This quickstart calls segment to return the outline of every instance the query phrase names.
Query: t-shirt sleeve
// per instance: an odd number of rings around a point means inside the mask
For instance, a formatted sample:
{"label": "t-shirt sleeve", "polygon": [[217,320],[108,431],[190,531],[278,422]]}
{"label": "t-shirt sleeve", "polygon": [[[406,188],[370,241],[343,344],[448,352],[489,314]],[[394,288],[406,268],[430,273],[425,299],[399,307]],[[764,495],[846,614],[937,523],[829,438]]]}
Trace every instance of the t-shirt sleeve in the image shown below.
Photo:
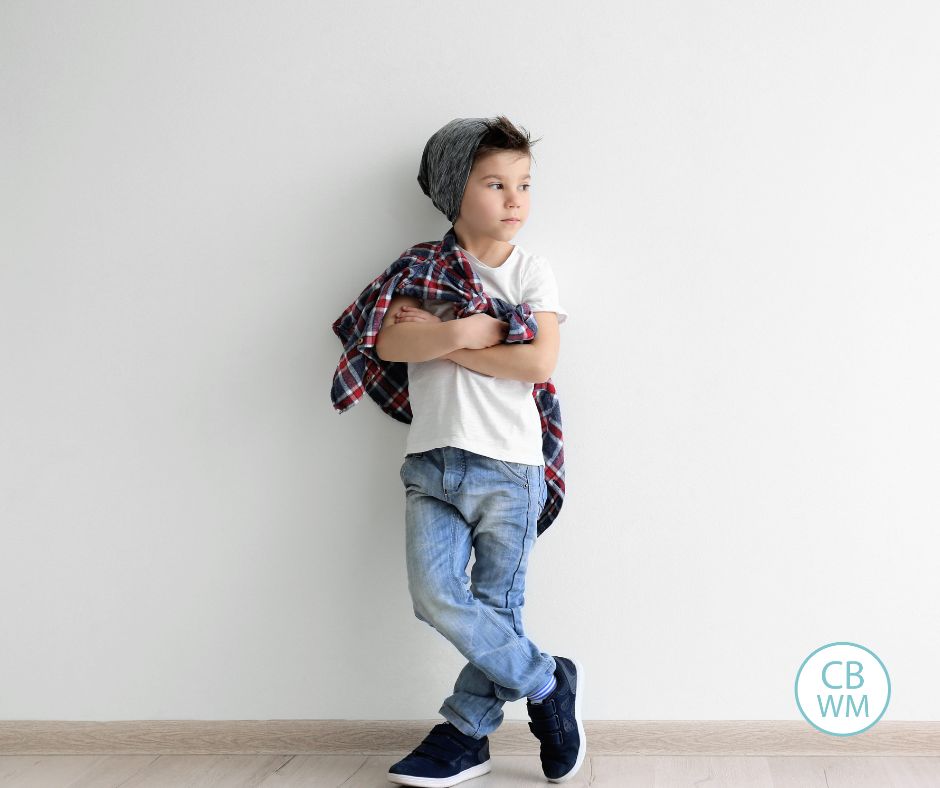
{"label": "t-shirt sleeve", "polygon": [[567,310],[560,303],[556,278],[548,259],[541,257],[533,257],[525,279],[525,297],[523,301],[528,303],[532,312],[545,311],[551,311],[556,312],[559,325],[565,322],[568,316]]}

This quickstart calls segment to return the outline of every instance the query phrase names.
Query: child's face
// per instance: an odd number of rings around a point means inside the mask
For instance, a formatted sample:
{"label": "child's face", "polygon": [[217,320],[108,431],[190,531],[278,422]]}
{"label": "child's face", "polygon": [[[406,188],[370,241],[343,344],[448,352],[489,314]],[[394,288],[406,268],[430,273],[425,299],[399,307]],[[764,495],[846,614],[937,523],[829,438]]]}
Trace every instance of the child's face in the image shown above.
{"label": "child's face", "polygon": [[[529,183],[530,157],[517,152],[497,151],[478,159],[472,168],[465,188],[457,221],[462,222],[458,229],[471,234],[480,234],[504,241],[510,240],[526,221],[530,208]],[[518,222],[503,221],[510,217],[519,218]]]}

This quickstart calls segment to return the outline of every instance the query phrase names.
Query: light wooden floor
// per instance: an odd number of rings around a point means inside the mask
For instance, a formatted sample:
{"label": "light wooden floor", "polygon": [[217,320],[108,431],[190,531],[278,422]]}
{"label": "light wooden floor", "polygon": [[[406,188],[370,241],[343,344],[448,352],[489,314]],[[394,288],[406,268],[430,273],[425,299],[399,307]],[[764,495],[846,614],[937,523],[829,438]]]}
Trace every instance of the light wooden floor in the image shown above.
{"label": "light wooden floor", "polygon": [[[30,755],[0,756],[0,786],[14,788],[135,788],[139,786],[182,787],[306,786],[312,788],[390,788],[385,771],[401,756],[353,755]],[[656,788],[732,788],[937,788],[940,784],[940,756],[902,757],[870,756],[833,757],[829,756],[598,756],[587,756],[578,774],[566,785]],[[490,774],[460,783],[471,788],[507,788],[550,785],[542,775],[538,756],[494,755]]]}

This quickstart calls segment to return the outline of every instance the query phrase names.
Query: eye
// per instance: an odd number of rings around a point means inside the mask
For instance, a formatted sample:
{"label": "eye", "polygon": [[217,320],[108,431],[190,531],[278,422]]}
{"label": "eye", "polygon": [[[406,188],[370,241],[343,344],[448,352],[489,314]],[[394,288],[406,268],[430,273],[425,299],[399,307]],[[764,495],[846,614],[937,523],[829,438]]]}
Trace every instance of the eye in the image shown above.
{"label": "eye", "polygon": [[[488,184],[488,188],[490,186],[501,186],[503,185],[497,182],[492,182]],[[530,188],[530,184],[523,184],[523,185],[528,191]]]}

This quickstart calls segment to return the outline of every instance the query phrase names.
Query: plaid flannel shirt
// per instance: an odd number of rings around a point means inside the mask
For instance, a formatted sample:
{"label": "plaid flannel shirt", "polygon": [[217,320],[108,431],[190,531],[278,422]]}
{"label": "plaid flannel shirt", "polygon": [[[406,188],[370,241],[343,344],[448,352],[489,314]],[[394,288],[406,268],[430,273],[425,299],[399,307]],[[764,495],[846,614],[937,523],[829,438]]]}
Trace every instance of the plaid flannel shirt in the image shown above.
{"label": "plaid flannel shirt", "polygon": [[[513,305],[485,294],[481,281],[457,243],[455,231],[452,226],[441,241],[419,243],[407,249],[366,287],[332,324],[332,329],[343,344],[343,351],[333,377],[331,396],[334,409],[340,414],[355,405],[366,392],[389,416],[409,425],[414,417],[409,404],[407,362],[382,361],[375,352],[375,343],[393,295],[409,295],[422,300],[435,299],[455,302],[455,319],[478,313],[487,313],[510,324],[506,343],[531,341],[537,335],[538,325],[527,303]],[[532,393],[541,418],[547,497],[537,525],[537,536],[541,535],[557,517],[565,495],[563,437],[559,399],[552,381],[534,384]]]}

